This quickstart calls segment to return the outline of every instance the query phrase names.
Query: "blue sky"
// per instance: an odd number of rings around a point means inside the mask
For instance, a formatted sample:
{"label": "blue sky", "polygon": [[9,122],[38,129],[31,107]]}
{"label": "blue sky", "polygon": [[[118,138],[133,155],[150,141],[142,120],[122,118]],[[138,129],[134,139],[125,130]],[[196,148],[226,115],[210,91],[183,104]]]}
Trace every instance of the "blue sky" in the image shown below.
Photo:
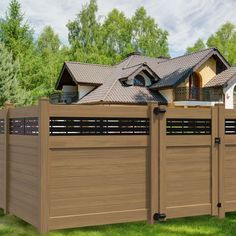
{"label": "blue sky", "polygon": [[[236,6],[236,0],[144,0],[118,0],[97,0],[99,9],[98,17],[102,19],[111,9],[116,8],[123,11],[127,16],[131,16],[137,7],[144,6],[149,14],[150,15],[155,18],[159,25],[161,27],[165,29],[169,32],[169,38],[170,52],[171,56],[177,56],[183,54],[189,45],[193,45],[196,40],[200,37],[206,40],[210,34],[214,33],[218,27],[227,21],[230,21],[236,24],[236,16],[235,12]],[[47,25],[51,25],[59,35],[62,42],[67,43],[67,29],[65,25],[70,19],[74,19],[77,12],[81,10],[82,5],[89,0],[20,0],[21,5],[26,18],[35,30],[36,35],[39,34],[43,27]],[[10,0],[0,0],[0,16],[4,15]]]}

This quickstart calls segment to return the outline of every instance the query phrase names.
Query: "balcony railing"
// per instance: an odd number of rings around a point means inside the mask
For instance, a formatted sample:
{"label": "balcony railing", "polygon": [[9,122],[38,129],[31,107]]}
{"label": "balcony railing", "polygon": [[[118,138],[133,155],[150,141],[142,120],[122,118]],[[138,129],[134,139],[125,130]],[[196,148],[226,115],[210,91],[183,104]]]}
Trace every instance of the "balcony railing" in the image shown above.
{"label": "balcony railing", "polygon": [[221,89],[215,88],[192,88],[184,87],[180,87],[175,89],[175,101],[222,101],[223,99],[223,94]]}
{"label": "balcony railing", "polygon": [[73,103],[78,102],[79,98],[79,93],[77,92],[60,92],[56,93],[53,93],[50,97],[50,103],[55,104],[59,104],[63,103],[65,104],[69,104]]}

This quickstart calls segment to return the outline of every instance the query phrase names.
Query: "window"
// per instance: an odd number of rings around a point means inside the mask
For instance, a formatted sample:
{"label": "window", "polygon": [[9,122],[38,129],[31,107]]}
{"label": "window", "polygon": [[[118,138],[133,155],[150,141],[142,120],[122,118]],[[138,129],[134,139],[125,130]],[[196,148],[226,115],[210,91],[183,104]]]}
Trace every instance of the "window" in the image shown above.
{"label": "window", "polygon": [[200,92],[201,84],[201,80],[200,76],[196,73],[194,72],[191,76],[190,74],[189,83],[189,99],[192,100],[200,100]]}
{"label": "window", "polygon": [[139,86],[144,87],[145,85],[145,80],[143,76],[142,75],[139,75],[135,76],[133,83],[134,86]]}

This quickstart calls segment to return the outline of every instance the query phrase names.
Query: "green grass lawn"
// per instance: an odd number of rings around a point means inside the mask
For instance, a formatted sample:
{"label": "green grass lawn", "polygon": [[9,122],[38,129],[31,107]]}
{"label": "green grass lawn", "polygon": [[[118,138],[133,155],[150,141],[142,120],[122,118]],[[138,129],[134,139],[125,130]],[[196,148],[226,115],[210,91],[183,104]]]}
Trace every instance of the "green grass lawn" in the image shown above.
{"label": "green grass lawn", "polygon": [[[170,236],[193,236],[197,235],[206,236],[236,236],[236,213],[232,214],[228,214],[226,218],[222,220],[212,217],[205,216],[201,217],[184,218],[180,219],[171,220],[153,225],[149,225],[144,222],[133,223],[112,225],[82,228],[78,229],[74,229],[55,231],[46,235],[49,236],[127,236]],[[19,219],[15,217],[11,216],[3,216],[2,212],[0,212],[0,236],[33,236],[38,234],[33,227]]]}

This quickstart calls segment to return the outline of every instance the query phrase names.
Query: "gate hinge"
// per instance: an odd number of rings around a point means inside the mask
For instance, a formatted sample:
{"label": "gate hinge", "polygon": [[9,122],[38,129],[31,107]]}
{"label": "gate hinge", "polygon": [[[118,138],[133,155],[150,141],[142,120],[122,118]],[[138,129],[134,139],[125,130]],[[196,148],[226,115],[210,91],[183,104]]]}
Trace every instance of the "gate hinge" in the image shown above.
{"label": "gate hinge", "polygon": [[220,137],[216,137],[215,140],[215,144],[221,144],[221,138]]}
{"label": "gate hinge", "polygon": [[221,208],[222,206],[221,202],[220,204],[219,202],[217,205],[218,208]]}
{"label": "gate hinge", "polygon": [[166,214],[162,213],[156,213],[153,215],[153,219],[156,221],[165,221],[166,219]]}

